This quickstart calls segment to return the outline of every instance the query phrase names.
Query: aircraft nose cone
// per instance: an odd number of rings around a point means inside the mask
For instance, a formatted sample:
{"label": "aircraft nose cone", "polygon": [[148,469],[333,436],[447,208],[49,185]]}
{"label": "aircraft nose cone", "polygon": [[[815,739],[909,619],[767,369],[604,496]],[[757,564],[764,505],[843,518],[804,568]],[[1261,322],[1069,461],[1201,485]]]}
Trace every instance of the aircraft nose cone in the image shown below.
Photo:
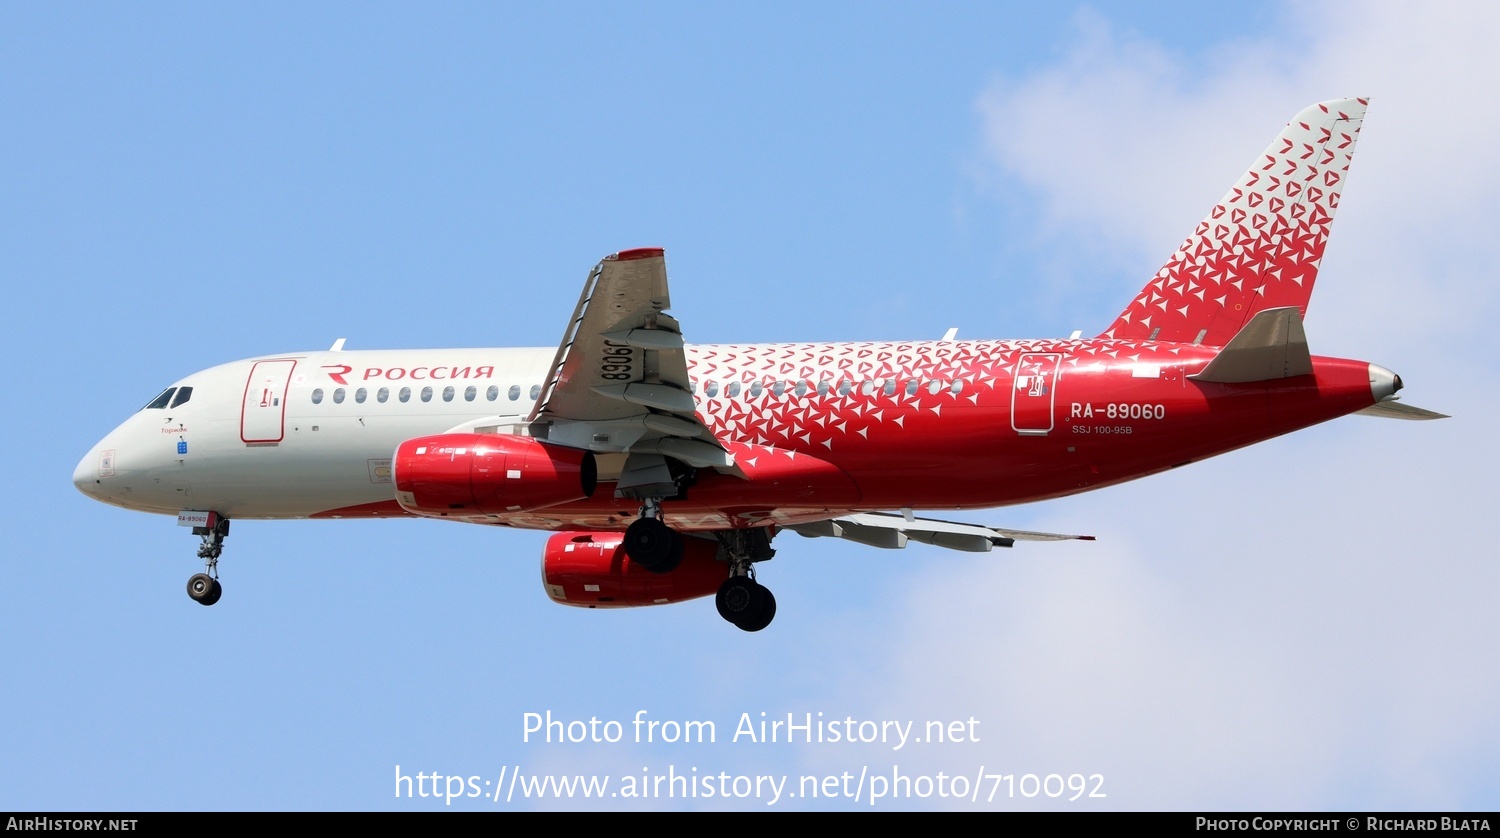
{"label": "aircraft nose cone", "polygon": [[73,475],[73,483],[78,490],[86,495],[92,496],[97,485],[96,452],[91,451],[76,466]]}
{"label": "aircraft nose cone", "polygon": [[88,496],[99,499],[106,495],[105,482],[115,475],[115,451],[111,449],[103,449],[97,446],[79,461],[73,473],[73,483],[78,490]]}

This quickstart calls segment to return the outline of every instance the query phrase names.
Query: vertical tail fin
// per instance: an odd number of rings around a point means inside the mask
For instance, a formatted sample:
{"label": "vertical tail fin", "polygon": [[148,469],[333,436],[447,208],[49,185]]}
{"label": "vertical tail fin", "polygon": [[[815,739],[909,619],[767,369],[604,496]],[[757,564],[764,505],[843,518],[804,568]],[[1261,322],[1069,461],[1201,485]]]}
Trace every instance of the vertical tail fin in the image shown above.
{"label": "vertical tail fin", "polygon": [[1295,305],[1304,316],[1367,105],[1367,98],[1330,100],[1308,107],[1296,116],[1100,337],[1226,345],[1258,311]]}

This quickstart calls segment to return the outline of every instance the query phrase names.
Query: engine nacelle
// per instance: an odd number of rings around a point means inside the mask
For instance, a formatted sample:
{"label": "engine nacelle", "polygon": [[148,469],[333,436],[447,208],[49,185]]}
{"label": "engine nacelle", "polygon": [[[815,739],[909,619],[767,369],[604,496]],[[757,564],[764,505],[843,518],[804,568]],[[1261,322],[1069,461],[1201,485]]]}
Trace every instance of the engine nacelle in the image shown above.
{"label": "engine nacelle", "polygon": [[591,608],[606,608],[661,605],[715,594],[728,575],[728,562],[718,560],[718,540],[684,536],[684,555],[678,567],[666,574],[653,573],[632,564],[623,547],[623,534],[616,532],[560,532],[550,537],[543,554],[542,569],[544,588],[553,601],[566,605]]}
{"label": "engine nacelle", "polygon": [[415,438],[399,444],[392,464],[398,504],[409,513],[434,517],[457,517],[527,511],[585,499],[592,495],[597,481],[597,469],[592,452],[542,442],[532,438],[512,435],[457,433]]}

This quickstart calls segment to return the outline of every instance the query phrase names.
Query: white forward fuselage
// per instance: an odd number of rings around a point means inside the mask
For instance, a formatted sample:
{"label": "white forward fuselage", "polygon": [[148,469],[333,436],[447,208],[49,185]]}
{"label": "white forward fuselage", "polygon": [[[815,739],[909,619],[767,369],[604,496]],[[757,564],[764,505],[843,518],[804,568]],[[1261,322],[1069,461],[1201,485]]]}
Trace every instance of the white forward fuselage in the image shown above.
{"label": "white forward fuselage", "polygon": [[[174,406],[142,408],[98,443],[79,463],[73,478],[79,489],[96,499],[134,510],[172,514],[184,509],[210,508],[229,518],[297,518],[392,501],[391,458],[396,446],[406,439],[470,425],[515,423],[529,415],[553,353],[551,349],[502,349],[336,352],[278,355],[224,364],[191,375],[173,384],[171,389],[192,388],[189,398]],[[358,378],[347,377],[350,368],[359,369]]]}

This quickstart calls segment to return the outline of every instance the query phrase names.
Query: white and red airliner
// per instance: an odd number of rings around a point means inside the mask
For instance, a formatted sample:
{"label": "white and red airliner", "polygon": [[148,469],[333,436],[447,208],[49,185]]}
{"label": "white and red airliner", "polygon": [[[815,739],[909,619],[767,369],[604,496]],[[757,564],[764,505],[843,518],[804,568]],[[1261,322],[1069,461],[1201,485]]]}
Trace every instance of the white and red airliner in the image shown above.
{"label": "white and red airliner", "polygon": [[131,509],[168,514],[195,530],[206,569],[189,580],[189,595],[206,606],[219,600],[218,559],[232,519],[424,517],[554,531],[542,558],[545,590],[556,602],[583,607],[651,606],[715,594],[721,616],[748,632],[767,627],[775,614],[775,597],[755,579],[755,564],[773,556],[772,539],[783,530],[899,549],[911,541],[978,553],[1022,539],[1077,538],[920,518],[913,511],[979,509],[1053,498],[1129,481],[1354,412],[1420,420],[1441,415],[1395,401],[1401,378],[1374,363],[1310,355],[1303,319],[1367,105],[1361,98],[1311,105],[1292,120],[1110,326],[1095,338],[814,344],[687,345],[670,308],[663,250],[648,247],[609,255],[592,270],[557,348],[354,351],[298,352],[260,357],[200,371],[173,384],[94,446],[76,467],[74,483],[92,498]]}

